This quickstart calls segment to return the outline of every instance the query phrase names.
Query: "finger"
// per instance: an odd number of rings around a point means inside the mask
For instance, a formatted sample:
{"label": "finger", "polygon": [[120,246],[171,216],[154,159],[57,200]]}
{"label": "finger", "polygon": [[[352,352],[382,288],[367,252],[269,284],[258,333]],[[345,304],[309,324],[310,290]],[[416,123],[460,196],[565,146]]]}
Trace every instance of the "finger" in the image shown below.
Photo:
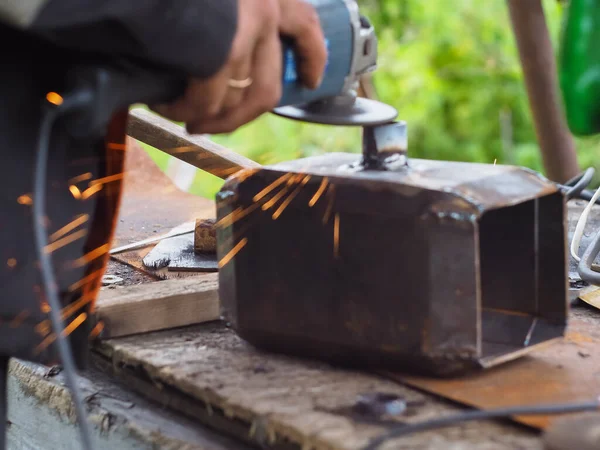
{"label": "finger", "polygon": [[221,117],[211,120],[192,123],[187,126],[188,132],[200,134],[208,133],[213,134],[231,132],[243,125],[257,118],[262,114],[271,110],[277,105],[281,96],[281,72],[282,68],[281,43],[278,33],[274,30],[257,46],[252,65],[253,69],[251,74],[253,81],[242,104],[236,108],[224,113]]}
{"label": "finger", "polygon": [[299,59],[299,71],[303,82],[308,88],[315,89],[320,85],[327,62],[327,52],[324,36],[319,17],[313,6],[302,0],[280,0],[280,32],[294,39],[295,49]]}
{"label": "finger", "polygon": [[208,79],[204,80],[195,79],[191,80],[187,87],[185,95],[176,101],[169,104],[153,105],[151,109],[171,120],[179,122],[185,122],[199,120],[205,118],[211,118],[217,116],[221,113],[224,101],[227,91],[227,83],[226,81],[229,77],[230,67],[225,66],[222,70]]}
{"label": "finger", "polygon": [[[220,111],[225,112],[239,106],[246,96],[247,88],[239,87],[228,85],[225,97]],[[248,55],[234,67],[232,67],[231,76],[228,81],[240,81],[240,82],[251,79],[251,56],[248,52]]]}

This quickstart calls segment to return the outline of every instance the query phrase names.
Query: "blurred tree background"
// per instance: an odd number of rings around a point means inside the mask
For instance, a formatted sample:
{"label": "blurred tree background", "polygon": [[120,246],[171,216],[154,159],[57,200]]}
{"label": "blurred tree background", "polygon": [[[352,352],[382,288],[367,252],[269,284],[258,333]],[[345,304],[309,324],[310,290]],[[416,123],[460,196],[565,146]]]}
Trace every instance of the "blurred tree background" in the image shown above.
{"label": "blurred tree background", "polygon": [[[421,158],[513,164],[525,166],[543,172],[540,155],[534,132],[516,46],[510,23],[507,6],[504,0],[481,1],[477,0],[358,0],[362,10],[375,26],[379,41],[378,69],[373,77],[379,99],[394,106],[399,110],[399,119],[407,121],[409,132],[409,156]],[[360,152],[360,130],[298,123],[268,114],[229,135],[211,136],[213,140],[262,164],[267,164],[327,152],[345,151]],[[544,7],[554,46],[557,51],[564,7],[556,0],[543,0]],[[598,138],[577,141],[579,160],[582,168],[600,165]],[[212,198],[223,182],[208,174],[198,171],[190,191]],[[163,169],[168,157],[150,148],[152,156]]]}

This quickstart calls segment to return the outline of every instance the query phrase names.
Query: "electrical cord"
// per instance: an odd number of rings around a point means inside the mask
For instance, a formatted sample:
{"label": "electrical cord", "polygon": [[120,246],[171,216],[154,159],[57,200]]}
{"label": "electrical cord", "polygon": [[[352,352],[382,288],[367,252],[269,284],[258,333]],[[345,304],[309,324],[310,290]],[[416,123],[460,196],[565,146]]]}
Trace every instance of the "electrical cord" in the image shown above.
{"label": "electrical cord", "polygon": [[45,225],[46,210],[45,212],[48,157],[53,126],[59,116],[89,104],[93,98],[92,92],[83,90],[63,99],[61,103],[55,104],[47,103],[41,123],[34,175],[33,210],[34,233],[40,265],[42,280],[50,309],[49,313],[52,326],[57,337],[56,341],[65,376],[72,395],[83,448],[87,450],[92,450],[91,435],[85,413],[81,394],[76,382],[76,369],[72,354],[70,342],[63,332],[64,328],[60,312],[62,308],[58,296],[56,283],[50,254],[45,251],[48,241]]}
{"label": "electrical cord", "polygon": [[381,436],[375,438],[362,450],[375,450],[388,440],[419,432],[457,425],[465,422],[483,420],[508,418],[513,416],[536,415],[551,415],[589,411],[596,411],[600,410],[600,397],[592,401],[580,403],[556,404],[544,405],[511,407],[485,411],[477,410],[464,412],[448,416],[425,421],[402,425],[395,427],[388,432]]}
{"label": "electrical cord", "polygon": [[598,188],[594,194],[590,202],[586,206],[581,215],[577,223],[571,243],[570,250],[571,255],[578,263],[582,259],[577,255],[580,245],[588,219],[589,215],[597,200],[600,196],[600,188]]}
{"label": "electrical cord", "polygon": [[600,252],[600,230],[599,230],[585,251],[579,262],[577,270],[582,280],[588,283],[596,286],[600,286],[600,274],[598,270],[593,270],[599,267],[593,263]]}
{"label": "electrical cord", "polygon": [[572,178],[562,185],[561,188],[565,194],[567,200],[581,196],[586,187],[589,185],[593,178],[595,172],[594,168],[590,167],[584,172]]}

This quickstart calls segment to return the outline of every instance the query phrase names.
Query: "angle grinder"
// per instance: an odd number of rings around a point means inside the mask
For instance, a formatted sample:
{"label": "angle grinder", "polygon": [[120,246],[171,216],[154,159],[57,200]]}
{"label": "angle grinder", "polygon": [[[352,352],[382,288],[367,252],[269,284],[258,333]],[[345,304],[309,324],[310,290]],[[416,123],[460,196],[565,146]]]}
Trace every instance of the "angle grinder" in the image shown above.
{"label": "angle grinder", "polygon": [[315,90],[303,88],[299,81],[293,43],[284,40],[283,53],[283,92],[279,105],[273,112],[280,116],[300,121],[341,126],[372,126],[390,122],[396,118],[397,112],[393,107],[376,101],[357,97],[357,90],[360,76],[375,71],[377,58],[377,40],[374,28],[366,18],[360,14],[356,0],[310,0],[316,10],[324,33],[328,54],[328,60],[323,80],[319,88]]}

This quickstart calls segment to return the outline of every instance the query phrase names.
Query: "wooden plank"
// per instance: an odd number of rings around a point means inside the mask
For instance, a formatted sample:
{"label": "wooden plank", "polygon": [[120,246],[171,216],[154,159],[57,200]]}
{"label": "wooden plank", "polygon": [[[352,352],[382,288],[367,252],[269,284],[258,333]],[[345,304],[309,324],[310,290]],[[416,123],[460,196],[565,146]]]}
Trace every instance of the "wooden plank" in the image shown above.
{"label": "wooden plank", "polygon": [[170,155],[223,179],[242,169],[261,168],[259,164],[202,136],[188,135],[184,128],[144,109],[138,108],[129,112],[128,135],[144,143],[160,150]]}
{"label": "wooden plank", "polygon": [[121,288],[111,289],[103,288],[96,303],[96,315],[105,325],[102,337],[106,338],[130,335],[196,324],[219,319],[219,304],[217,274],[204,274],[193,277],[162,281]]}
{"label": "wooden plank", "polygon": [[[104,362],[104,368],[133,389],[154,400],[221,430],[244,438],[261,448],[332,450],[357,450],[401,420],[414,421],[459,411],[457,407],[379,376],[339,369],[324,363],[269,354],[255,349],[239,338],[233,331],[221,323],[208,324],[99,342],[95,350],[98,360]],[[462,424],[457,427],[408,436],[384,448],[412,449],[453,448],[472,450],[484,448],[505,449],[540,449],[537,436],[521,427],[505,423],[481,422]],[[360,396],[374,393],[395,395],[408,401],[408,413],[398,419],[360,415],[354,409]]]}
{"label": "wooden plank", "polygon": [[[147,400],[124,388],[96,369],[91,368],[77,377],[79,387],[85,399],[94,450],[250,450],[244,444],[216,433],[192,420]],[[62,372],[39,365],[13,359],[10,361],[7,393],[8,413],[7,448],[14,450],[48,449],[57,450],[80,450],[81,446],[77,428],[74,424],[72,399]]]}

